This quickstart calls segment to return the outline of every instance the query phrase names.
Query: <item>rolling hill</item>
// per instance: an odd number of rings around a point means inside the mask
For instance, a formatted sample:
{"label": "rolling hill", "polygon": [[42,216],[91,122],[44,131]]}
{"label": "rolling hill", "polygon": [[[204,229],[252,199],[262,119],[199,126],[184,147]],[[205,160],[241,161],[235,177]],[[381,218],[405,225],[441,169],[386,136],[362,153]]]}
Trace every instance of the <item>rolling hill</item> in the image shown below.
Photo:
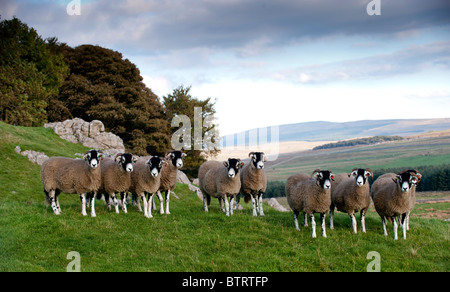
{"label": "rolling hill", "polygon": [[[291,124],[283,125],[278,125],[279,135],[278,142],[301,141],[313,142],[320,141],[336,141],[362,137],[377,136],[407,136],[416,135],[432,131],[440,131],[450,129],[450,117],[443,119],[401,119],[379,120],[366,120],[346,122],[339,123],[335,122],[319,121]],[[233,136],[240,137],[246,137],[245,141],[241,141],[237,141],[237,146],[242,146],[243,142],[248,146],[250,133],[254,133],[256,129],[226,136],[224,142],[229,137]],[[267,131],[268,141],[272,141],[271,135],[271,131]]]}

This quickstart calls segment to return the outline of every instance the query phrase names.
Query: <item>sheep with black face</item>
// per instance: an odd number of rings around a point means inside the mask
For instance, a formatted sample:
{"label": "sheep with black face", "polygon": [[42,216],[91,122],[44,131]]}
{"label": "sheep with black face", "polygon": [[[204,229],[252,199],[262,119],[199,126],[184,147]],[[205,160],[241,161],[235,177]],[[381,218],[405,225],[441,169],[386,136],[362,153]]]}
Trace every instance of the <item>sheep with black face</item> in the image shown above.
{"label": "sheep with black face", "polygon": [[421,178],[415,172],[405,171],[398,174],[392,173],[388,173],[381,176],[373,183],[371,194],[374,205],[377,212],[381,218],[383,226],[384,235],[387,236],[386,223],[386,218],[393,223],[394,240],[398,239],[397,231],[398,227],[396,218],[400,220],[402,226],[403,238],[406,239],[407,224],[406,219],[407,215],[411,210],[411,208],[415,187]]}
{"label": "sheep with black face", "polygon": [[118,202],[116,198],[116,193],[121,193],[122,210],[127,214],[127,209],[126,204],[128,191],[131,184],[131,174],[134,169],[133,165],[137,162],[137,158],[130,153],[117,153],[114,158],[105,158],[101,166],[102,178],[102,185],[97,195],[97,198],[101,197],[101,194],[104,194],[108,209],[111,210],[111,198],[114,204],[116,213],[119,213]]}
{"label": "sheep with black face", "polygon": [[[134,170],[131,175],[131,183],[129,191],[136,195],[138,201],[142,198],[144,205],[144,216],[148,218],[153,218],[151,211],[153,195],[157,192],[160,186],[161,170],[166,164],[166,162],[157,156],[153,156],[145,162],[139,162],[134,166]],[[144,196],[148,193],[148,199]]]}
{"label": "sheep with black face", "polygon": [[[225,214],[228,216],[233,214],[233,206],[235,197],[239,192],[241,187],[241,183],[239,174],[239,170],[243,167],[244,163],[240,161],[240,159],[229,158],[228,160],[223,162],[215,161],[208,161],[202,164],[199,169],[199,183],[200,189],[203,195],[204,208],[205,212],[208,212],[208,207],[210,204],[211,196],[219,199],[220,203],[222,207],[222,199],[225,203]],[[228,197],[230,197],[230,205],[228,202]]]}
{"label": "sheep with black face", "polygon": [[95,195],[101,186],[101,170],[100,165],[103,158],[103,151],[90,150],[85,152],[83,159],[74,159],[63,157],[51,157],[42,164],[41,171],[41,178],[46,196],[46,200],[50,203],[55,215],[60,215],[61,211],[59,200],[59,195],[61,192],[69,194],[79,194],[82,202],[82,215],[86,217],[86,194],[88,194],[87,199],[91,201],[91,216],[96,218],[95,207]]}
{"label": "sheep with black face", "polygon": [[247,204],[251,199],[253,207],[253,216],[257,216],[258,211],[260,216],[264,216],[263,208],[262,203],[263,203],[262,199],[267,187],[267,183],[266,176],[264,169],[264,164],[267,160],[265,154],[262,152],[250,152],[249,156],[251,159],[250,163],[244,166],[240,174],[241,184],[241,188],[240,193],[244,195],[245,201]]}
{"label": "sheep with black face", "polygon": [[176,186],[177,176],[177,170],[183,167],[184,160],[187,155],[180,151],[167,151],[164,159],[167,163],[166,167],[162,168],[161,173],[161,180],[160,187],[158,191],[158,198],[161,198],[161,192],[165,192],[165,213],[163,205],[161,201],[161,206],[160,213],[162,214],[167,213],[165,214],[170,214],[169,208],[170,194],[174,190]]}
{"label": "sheep with black face", "polygon": [[302,174],[297,174],[289,177],[286,183],[286,193],[288,204],[293,211],[295,228],[300,231],[298,223],[298,216],[300,212],[303,212],[303,225],[308,227],[307,220],[307,216],[310,217],[312,228],[312,237],[316,239],[316,225],[314,217],[314,213],[320,213],[322,230],[322,236],[326,238],[325,222],[325,218],[331,204],[331,183],[334,178],[333,173],[329,170],[323,170],[317,169],[313,171],[312,175]]}
{"label": "sheep with black face", "polygon": [[332,183],[331,200],[332,201],[330,209],[330,229],[334,229],[334,212],[335,208],[340,211],[348,214],[351,219],[351,225],[355,234],[357,233],[357,225],[355,215],[355,213],[360,212],[361,216],[361,222],[362,232],[366,232],[365,225],[365,216],[370,204],[370,188],[368,180],[369,177],[373,177],[373,171],[369,168],[364,169],[360,168],[355,168],[348,174],[340,174],[336,176],[336,180]]}

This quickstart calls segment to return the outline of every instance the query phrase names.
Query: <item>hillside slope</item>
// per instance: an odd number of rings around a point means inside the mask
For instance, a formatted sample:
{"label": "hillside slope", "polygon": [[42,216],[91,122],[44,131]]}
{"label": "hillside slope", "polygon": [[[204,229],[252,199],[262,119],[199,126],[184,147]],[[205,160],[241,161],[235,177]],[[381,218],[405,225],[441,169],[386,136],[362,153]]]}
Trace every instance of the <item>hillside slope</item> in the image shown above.
{"label": "hillside slope", "polygon": [[[381,120],[365,120],[339,123],[335,122],[319,121],[279,125],[279,142],[296,141],[306,141],[310,142],[323,141],[337,141],[362,137],[379,136],[408,136],[415,135],[432,131],[440,131],[450,129],[450,118],[445,119],[403,119]],[[238,137],[246,136],[246,143],[248,144],[250,130],[235,135]],[[268,139],[266,140],[271,141],[271,130],[267,131]],[[238,141],[237,146],[241,146],[240,141]]]}
{"label": "hillside slope", "polygon": [[48,129],[14,127],[0,123],[0,158],[3,162],[0,174],[0,247],[0,271],[65,271],[68,264],[67,254],[73,250],[81,255],[81,271],[318,271],[365,271],[370,261],[366,258],[369,251],[377,251],[381,255],[381,271],[450,271],[450,253],[448,247],[448,223],[440,220],[412,218],[407,240],[393,241],[391,231],[387,238],[382,235],[381,223],[376,214],[370,213],[366,218],[367,234],[352,235],[347,216],[343,214],[336,214],[335,231],[328,230],[328,238],[311,239],[311,228],[304,228],[299,232],[294,229],[291,213],[278,212],[265,205],[265,217],[251,217],[251,206],[245,205],[243,210],[228,218],[221,212],[217,200],[212,201],[209,214],[204,212],[202,201],[184,185],[178,185],[175,191],[179,198],[171,200],[171,215],[161,215],[156,211],[153,219],[147,219],[131,205],[128,214],[107,211],[105,204],[100,201],[96,204],[97,218],[83,217],[80,213],[80,202],[78,196],[65,194],[60,197],[62,212],[61,216],[55,216],[50,207],[46,207],[39,177],[39,167],[30,163],[26,158],[15,153],[13,149],[17,144],[23,149],[31,149],[44,152],[51,156],[58,155],[71,156],[76,152],[82,152],[86,149],[79,145],[63,141]]}

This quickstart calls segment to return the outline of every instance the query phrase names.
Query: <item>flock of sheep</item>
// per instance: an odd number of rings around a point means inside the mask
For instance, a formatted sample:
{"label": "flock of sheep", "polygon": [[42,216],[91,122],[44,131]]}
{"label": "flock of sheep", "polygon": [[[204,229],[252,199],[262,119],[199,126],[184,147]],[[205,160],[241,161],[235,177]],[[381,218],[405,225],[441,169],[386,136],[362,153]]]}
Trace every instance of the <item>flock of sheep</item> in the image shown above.
{"label": "flock of sheep", "polygon": [[[90,204],[91,216],[95,218],[95,194],[99,200],[103,194],[109,210],[112,203],[119,214],[119,200],[115,195],[119,194],[123,212],[127,213],[127,197],[130,192],[140,212],[142,211],[140,202],[143,201],[145,217],[151,218],[154,193],[158,196],[160,203],[160,214],[170,214],[169,207],[170,194],[176,186],[177,170],[182,167],[186,154],[180,151],[168,151],[164,157],[153,156],[138,158],[129,153],[120,153],[113,157],[108,157],[98,150],[90,150],[85,153],[82,160],[62,157],[52,157],[42,164],[41,177],[47,201],[57,216],[61,213],[59,193],[79,194],[82,202],[82,215],[86,216],[86,205]],[[313,213],[319,213],[321,218],[322,236],[326,238],[325,217],[330,210],[330,229],[334,228],[334,209],[346,213],[350,216],[353,232],[358,233],[355,213],[360,212],[362,232],[366,232],[365,223],[365,216],[372,198],[376,210],[382,219],[384,235],[387,236],[386,219],[393,223],[394,239],[398,239],[398,221],[402,228],[404,240],[409,226],[409,215],[415,204],[415,188],[423,176],[416,170],[404,170],[398,174],[388,173],[381,176],[374,182],[370,191],[368,178],[374,176],[370,168],[364,169],[355,168],[348,174],[335,175],[329,170],[315,169],[312,174],[296,174],[289,177],[286,183],[286,195],[289,206],[293,211],[295,228],[299,230],[298,215],[303,212],[303,225],[308,227],[307,216],[312,224],[312,237],[316,238],[316,225]],[[203,196],[204,209],[207,213],[212,196],[218,199],[222,210],[229,216],[237,206],[242,195],[246,202],[252,201],[253,209],[253,216],[264,216],[262,200],[267,185],[264,164],[266,158],[263,152],[249,152],[250,162],[246,164],[239,159],[230,158],[225,162],[207,161],[199,167],[199,186]],[[165,209],[162,194],[165,193]]]}

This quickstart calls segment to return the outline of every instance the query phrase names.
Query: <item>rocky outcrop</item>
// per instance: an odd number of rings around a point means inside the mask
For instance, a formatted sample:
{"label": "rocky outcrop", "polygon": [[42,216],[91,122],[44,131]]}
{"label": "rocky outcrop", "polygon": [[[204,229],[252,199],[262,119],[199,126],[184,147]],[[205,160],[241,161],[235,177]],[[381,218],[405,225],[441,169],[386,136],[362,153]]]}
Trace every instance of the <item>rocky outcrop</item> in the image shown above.
{"label": "rocky outcrop", "polygon": [[119,137],[109,132],[105,132],[104,124],[98,120],[94,120],[91,122],[87,122],[79,118],[74,119],[61,122],[49,123],[44,125],[45,128],[52,128],[56,134],[57,134],[63,139],[75,143],[80,143],[85,146],[95,149],[100,149],[112,155],[122,152],[125,152],[125,148],[123,144],[123,140]]}
{"label": "rocky outcrop", "polygon": [[31,162],[36,163],[40,165],[49,158],[45,153],[39,152],[33,150],[29,150],[21,151],[21,148],[18,146],[16,146],[14,150],[17,153],[27,157]]}

